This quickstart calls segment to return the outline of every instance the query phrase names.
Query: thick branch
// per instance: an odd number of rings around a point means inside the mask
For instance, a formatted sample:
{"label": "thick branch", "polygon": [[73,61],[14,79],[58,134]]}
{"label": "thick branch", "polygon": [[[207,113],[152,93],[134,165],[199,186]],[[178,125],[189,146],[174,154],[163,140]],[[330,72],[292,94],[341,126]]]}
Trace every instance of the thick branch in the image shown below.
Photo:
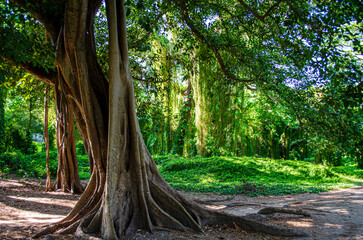
{"label": "thick branch", "polygon": [[25,70],[27,72],[31,74],[35,77],[44,82],[50,85],[54,85],[55,79],[57,76],[57,75],[56,71],[52,69],[48,69],[46,70],[45,68],[37,66],[35,66],[31,63],[27,63],[19,62],[21,63],[16,63],[12,60],[7,58],[7,57],[2,56],[4,59],[10,63],[15,64],[19,66]]}
{"label": "thick branch", "polygon": [[[54,43],[58,36],[58,34],[62,24],[64,11],[65,1],[63,0],[48,1],[28,0],[10,0],[24,9],[32,15],[36,19],[42,23],[46,29],[48,33],[51,37]],[[52,9],[52,12],[48,11]]]}

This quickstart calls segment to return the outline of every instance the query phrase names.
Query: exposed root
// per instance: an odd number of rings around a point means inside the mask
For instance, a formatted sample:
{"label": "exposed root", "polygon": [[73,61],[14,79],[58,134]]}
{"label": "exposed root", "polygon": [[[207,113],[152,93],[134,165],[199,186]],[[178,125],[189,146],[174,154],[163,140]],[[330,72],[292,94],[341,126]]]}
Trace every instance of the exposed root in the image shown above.
{"label": "exposed root", "polygon": [[267,207],[262,209],[257,213],[261,214],[265,214],[282,213],[293,214],[298,215],[302,215],[307,217],[311,217],[311,214],[301,209],[286,208],[274,207]]}
{"label": "exposed root", "polygon": [[[202,228],[200,226],[192,217],[184,207],[171,195],[166,192],[160,187],[152,181],[150,179],[149,184],[153,199],[156,201],[161,208],[181,224],[183,225],[185,230],[189,229],[198,232],[203,232]],[[164,226],[159,226],[162,227]]]}
{"label": "exposed root", "polygon": [[85,233],[81,228],[77,228],[77,232],[76,230],[75,235],[76,239],[92,240],[99,240],[102,239],[95,236]]}
{"label": "exposed root", "polygon": [[231,227],[235,227],[237,226],[241,229],[251,232],[258,232],[277,236],[292,237],[303,237],[310,236],[306,233],[298,230],[293,229],[283,228],[263,222],[264,217],[258,214],[252,214],[245,216],[238,216],[221,212],[214,211],[210,210],[205,210],[204,214],[208,214],[203,216],[208,218],[204,221],[204,225],[221,225],[225,224]]}
{"label": "exposed root", "polygon": [[80,220],[77,221],[69,226],[63,230],[61,230],[57,233],[60,235],[65,235],[75,233],[78,226],[79,226],[80,222]]}
{"label": "exposed root", "polygon": [[211,201],[195,201],[202,204],[210,205],[223,206],[225,207],[223,208],[229,208],[241,206],[262,206],[262,204],[252,203],[235,202],[226,204],[222,203],[218,203]]}
{"label": "exposed root", "polygon": [[[137,204],[130,207],[128,211],[120,211],[116,208],[120,208],[124,205],[120,202],[112,209],[113,213],[110,219],[115,238],[121,238],[123,236],[146,226],[142,221],[142,217],[146,217],[151,220],[151,224],[149,231],[167,228],[182,231],[191,231],[203,233],[202,227],[206,225],[226,225],[247,231],[287,237],[305,237],[309,234],[298,230],[283,228],[266,223],[262,214],[271,214],[277,212],[310,216],[310,214],[298,209],[269,207],[260,210],[259,214],[253,214],[242,217],[207,209],[185,198],[167,185],[161,184],[148,178],[148,185],[149,189],[145,195],[145,200],[147,207],[147,216],[140,215]],[[33,237],[37,238],[44,235],[55,233],[60,234],[67,234],[76,233],[76,237],[91,239],[98,239],[88,234],[99,234],[104,231],[103,227],[105,214],[103,207],[105,203],[103,198],[101,197],[96,205],[94,197],[90,197],[84,196],[84,201],[87,202],[83,208],[79,208],[78,213],[72,211],[72,213],[62,221],[48,227]],[[126,193],[127,200],[124,204],[136,204]],[[89,209],[90,204],[94,206]],[[96,189],[89,192],[98,191]],[[133,219],[137,219],[136,223]]]}

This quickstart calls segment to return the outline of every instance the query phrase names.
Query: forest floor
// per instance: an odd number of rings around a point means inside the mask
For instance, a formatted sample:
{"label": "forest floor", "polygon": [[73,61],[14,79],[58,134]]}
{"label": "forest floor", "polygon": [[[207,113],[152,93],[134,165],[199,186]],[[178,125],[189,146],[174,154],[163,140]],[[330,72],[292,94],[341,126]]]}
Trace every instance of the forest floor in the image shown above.
{"label": "forest floor", "polygon": [[[363,239],[363,186],[358,186],[353,188],[336,190],[315,194],[305,194],[278,196],[265,196],[251,197],[240,195],[219,195],[210,193],[206,194],[183,192],[188,198],[198,202],[207,207],[241,216],[256,213],[264,207],[295,207],[307,211],[312,217],[278,213],[266,216],[264,220],[268,223],[301,230],[309,233],[310,237],[296,239]],[[28,239],[46,225],[61,219],[69,212],[80,196],[59,192],[44,192],[45,181],[37,179],[21,179],[14,177],[4,179],[0,177],[0,239]],[[258,239],[289,239],[262,234],[246,232],[238,228],[232,228],[225,226],[209,226],[204,228],[205,235],[185,232],[165,231],[157,231],[152,234],[139,231],[130,239],[197,239]],[[73,236],[49,236],[44,239],[69,239]]]}

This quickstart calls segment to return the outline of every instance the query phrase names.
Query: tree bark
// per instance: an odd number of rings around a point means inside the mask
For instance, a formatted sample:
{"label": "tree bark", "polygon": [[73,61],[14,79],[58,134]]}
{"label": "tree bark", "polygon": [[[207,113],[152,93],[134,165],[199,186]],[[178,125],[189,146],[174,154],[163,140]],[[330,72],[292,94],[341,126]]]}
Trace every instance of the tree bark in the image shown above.
{"label": "tree bark", "polygon": [[73,119],[73,110],[71,100],[65,93],[61,82],[57,79],[55,87],[55,94],[57,125],[57,146],[58,160],[57,179],[55,185],[55,189],[61,189],[65,192],[82,193],[83,189],[82,185],[81,185],[78,173],[78,167],[75,144],[75,137]]}

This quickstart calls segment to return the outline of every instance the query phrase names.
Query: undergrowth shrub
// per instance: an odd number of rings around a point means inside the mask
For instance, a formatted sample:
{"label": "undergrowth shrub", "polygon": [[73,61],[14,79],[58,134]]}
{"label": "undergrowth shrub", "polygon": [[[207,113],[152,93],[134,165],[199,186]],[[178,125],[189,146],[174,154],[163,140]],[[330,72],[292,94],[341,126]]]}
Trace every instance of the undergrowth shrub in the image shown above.
{"label": "undergrowth shrub", "polygon": [[[46,178],[46,152],[40,152],[28,155],[25,155],[19,152],[13,152],[11,153],[4,153],[0,154],[0,173],[11,174],[15,174],[20,177],[25,177]],[[90,175],[89,170],[89,166],[88,159],[87,155],[79,155],[77,158],[80,178],[83,179],[89,178]],[[49,163],[50,173],[52,178],[56,178],[56,174],[58,163],[57,151],[50,151],[50,158]]]}
{"label": "undergrowth shrub", "polygon": [[169,156],[153,156],[156,162],[160,171],[163,176],[171,186],[178,190],[209,192],[213,192],[223,194],[244,194],[253,196],[258,195],[273,195],[292,194],[308,192],[319,192],[337,188],[350,187],[363,182],[363,171],[354,168],[346,167],[331,167],[302,161],[278,160],[265,158],[247,157],[217,157],[203,158],[199,157],[189,158],[183,158],[176,155]]}

